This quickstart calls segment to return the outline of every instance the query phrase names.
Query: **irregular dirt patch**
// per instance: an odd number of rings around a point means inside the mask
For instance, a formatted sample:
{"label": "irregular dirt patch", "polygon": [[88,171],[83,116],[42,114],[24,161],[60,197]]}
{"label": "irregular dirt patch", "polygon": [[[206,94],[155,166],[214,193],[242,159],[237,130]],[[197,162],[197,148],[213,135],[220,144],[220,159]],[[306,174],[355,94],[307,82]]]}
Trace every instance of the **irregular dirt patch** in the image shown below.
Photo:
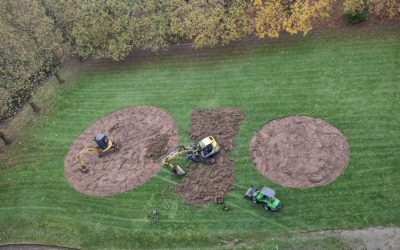
{"label": "irregular dirt patch", "polygon": [[[80,192],[91,195],[105,196],[125,191],[143,183],[161,169],[159,157],[171,150],[177,145],[178,141],[177,128],[175,122],[168,113],[159,108],[150,106],[138,106],[120,110],[107,115],[94,123],[80,135],[71,147],[64,161],[64,169],[65,175],[70,185]],[[113,142],[117,142],[119,147],[118,151],[99,158],[96,153],[83,155],[83,158],[89,170],[86,174],[79,170],[80,165],[74,158],[83,147],[95,146],[94,137],[99,132],[105,133]]]}
{"label": "irregular dirt patch", "polygon": [[349,147],[345,137],[340,131],[328,123],[321,119],[307,116],[289,116],[274,120],[268,123],[254,135],[250,143],[251,156],[256,167],[261,173],[272,181],[283,186],[301,188],[318,186],[326,184],[334,180],[342,171],[347,165],[349,157]]}
{"label": "irregular dirt patch", "polygon": [[337,232],[341,238],[343,238],[352,249],[372,249],[370,250],[380,249],[384,250],[385,249],[389,250],[400,249],[400,228],[366,228],[368,229],[356,230],[345,230]]}
{"label": "irregular dirt patch", "polygon": [[221,151],[215,156],[216,163],[212,165],[207,165],[199,163],[192,163],[188,168],[187,175],[182,182],[175,187],[175,191],[184,197],[186,203],[194,205],[200,205],[213,200],[217,197],[221,197],[230,190],[234,179],[233,172],[234,161],[229,158],[229,154],[234,148],[233,139],[239,128],[240,123],[244,119],[244,115],[239,109],[233,108],[220,108],[218,109],[198,109],[193,112],[191,116],[191,127],[189,131],[189,135],[194,141],[198,141],[209,135],[214,137],[221,147]]}

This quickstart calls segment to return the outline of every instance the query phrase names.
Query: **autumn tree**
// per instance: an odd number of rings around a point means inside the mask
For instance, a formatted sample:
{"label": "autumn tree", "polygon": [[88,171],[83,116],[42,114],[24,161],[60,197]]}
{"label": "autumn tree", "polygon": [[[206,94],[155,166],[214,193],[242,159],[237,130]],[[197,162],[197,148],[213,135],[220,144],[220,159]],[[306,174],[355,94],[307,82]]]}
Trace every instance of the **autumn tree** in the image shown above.
{"label": "autumn tree", "polygon": [[368,15],[370,0],[345,0],[343,4],[343,8],[344,14],[349,23],[355,24],[364,21],[368,19]]}
{"label": "autumn tree", "polygon": [[262,38],[266,36],[269,37],[278,37],[281,31],[285,31],[291,34],[301,33],[306,34],[312,29],[312,25],[311,20],[314,18],[327,16],[334,0],[252,0],[254,16],[253,22],[255,34]]}
{"label": "autumn tree", "polygon": [[179,1],[181,2],[174,11],[171,20],[171,32],[177,34],[188,39],[193,40],[195,47],[211,47],[217,44],[226,44],[230,42],[241,38],[251,33],[249,11],[250,6],[247,1],[243,0],[234,1],[232,0],[217,0],[213,1],[201,0],[191,0],[189,1]]}
{"label": "autumn tree", "polygon": [[145,1],[141,1],[133,7],[131,15],[132,23],[130,28],[133,40],[134,47],[139,48],[147,48],[153,50],[158,50],[164,48],[181,40],[180,35],[173,32],[170,25],[172,16],[174,15],[175,11],[180,5],[186,2],[179,0],[162,1],[154,0],[147,0]]}
{"label": "autumn tree", "polygon": [[17,108],[22,106],[26,101],[30,100],[34,87],[43,79],[52,72],[55,61],[55,53],[60,47],[62,43],[58,32],[54,30],[53,22],[45,14],[43,9],[34,1],[12,0],[2,0],[0,3],[0,90],[5,93],[1,101],[0,114],[0,121],[5,119],[13,114]]}
{"label": "autumn tree", "polygon": [[133,26],[132,11],[135,1],[125,0],[100,0],[96,1],[76,0],[66,0],[62,1],[54,0],[40,0],[40,2],[46,9],[47,15],[53,19],[57,29],[61,32],[65,42],[71,46],[75,54],[79,55],[80,57],[85,58],[92,56],[96,58],[112,58],[116,60],[120,59],[127,55],[133,47],[131,26]]}
{"label": "autumn tree", "polygon": [[400,1],[398,0],[372,0],[371,3],[371,11],[375,13],[376,14],[384,16],[384,17],[393,18],[400,15]]}

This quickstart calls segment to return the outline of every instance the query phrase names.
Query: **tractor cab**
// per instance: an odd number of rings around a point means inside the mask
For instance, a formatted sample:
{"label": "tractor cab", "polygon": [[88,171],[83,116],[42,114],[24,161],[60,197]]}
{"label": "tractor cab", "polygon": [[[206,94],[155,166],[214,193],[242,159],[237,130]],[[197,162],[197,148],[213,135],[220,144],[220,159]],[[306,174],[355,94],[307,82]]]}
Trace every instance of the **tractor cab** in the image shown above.
{"label": "tractor cab", "polygon": [[273,189],[266,187],[264,187],[259,191],[254,192],[253,196],[255,197],[258,202],[262,202],[266,203],[267,201],[272,199],[275,198],[275,191]]}
{"label": "tractor cab", "polygon": [[106,150],[108,148],[109,144],[109,140],[107,136],[101,133],[100,133],[96,135],[94,139],[98,147],[102,150]]}
{"label": "tractor cab", "polygon": [[267,187],[263,187],[260,192],[262,195],[268,198],[274,197],[275,195],[275,191],[272,189]]}
{"label": "tractor cab", "polygon": [[279,211],[282,207],[282,205],[279,199],[275,197],[275,192],[272,188],[264,187],[260,190],[253,186],[251,186],[246,192],[244,197],[251,200],[256,204],[259,203],[263,204],[265,209],[267,210],[274,211]]}
{"label": "tractor cab", "polygon": [[198,143],[198,147],[202,156],[202,157],[206,158],[210,157],[215,154],[219,152],[220,148],[216,141],[212,136],[209,136],[203,139]]}
{"label": "tractor cab", "polygon": [[264,206],[264,208],[272,211],[276,211],[280,209],[281,204],[279,199],[275,198],[275,191],[272,189],[267,187],[263,187],[260,191],[256,192],[257,193],[255,196],[257,200],[257,201],[265,203]]}

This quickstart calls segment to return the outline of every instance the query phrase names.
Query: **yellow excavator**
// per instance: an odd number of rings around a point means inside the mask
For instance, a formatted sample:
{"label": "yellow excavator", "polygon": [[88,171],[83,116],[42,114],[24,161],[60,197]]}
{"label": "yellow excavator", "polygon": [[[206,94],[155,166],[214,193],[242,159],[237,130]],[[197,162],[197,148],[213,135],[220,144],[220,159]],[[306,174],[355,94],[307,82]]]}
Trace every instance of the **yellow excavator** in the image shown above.
{"label": "yellow excavator", "polygon": [[112,153],[118,150],[118,145],[116,142],[112,142],[105,134],[99,133],[94,138],[94,140],[97,146],[84,148],[77,154],[75,158],[80,164],[80,170],[85,173],[89,170],[88,169],[87,166],[82,157],[86,154],[88,154],[96,152],[98,153],[98,157],[101,157],[107,155],[108,153]]}
{"label": "yellow excavator", "polygon": [[199,141],[197,145],[191,146],[178,146],[174,151],[170,153],[162,159],[163,165],[168,167],[172,172],[180,176],[182,176],[186,174],[184,170],[178,165],[173,163],[172,161],[177,158],[181,156],[185,155],[187,161],[191,160],[195,162],[199,162],[207,164],[214,164],[215,160],[212,157],[220,151],[220,147],[216,141],[212,136],[209,136]]}

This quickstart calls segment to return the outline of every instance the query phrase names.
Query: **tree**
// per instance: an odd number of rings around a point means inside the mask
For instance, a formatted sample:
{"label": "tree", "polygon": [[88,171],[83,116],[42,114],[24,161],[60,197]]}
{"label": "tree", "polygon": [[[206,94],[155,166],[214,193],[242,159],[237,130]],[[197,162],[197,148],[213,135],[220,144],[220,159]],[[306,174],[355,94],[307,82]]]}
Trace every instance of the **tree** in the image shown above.
{"label": "tree", "polygon": [[171,44],[175,43],[180,40],[179,35],[177,36],[171,32],[170,21],[175,10],[183,1],[177,0],[164,1],[152,0],[148,0],[144,1],[140,1],[132,10],[131,15],[132,20],[131,24],[131,32],[133,39],[134,47],[139,48],[148,48],[154,50],[159,50],[166,47]]}
{"label": "tree", "polygon": [[32,92],[37,85],[50,73],[54,67],[55,57],[55,52],[63,45],[58,32],[54,28],[52,20],[46,16],[44,11],[38,3],[34,1],[12,0],[2,0],[0,4],[0,87],[2,91],[7,93],[6,98],[1,100],[2,107],[0,110],[0,121],[1,121],[13,115],[15,111],[31,98]]}
{"label": "tree", "polygon": [[201,0],[196,1],[192,0],[186,3],[182,1],[174,11],[171,20],[171,32],[179,35],[187,39],[193,40],[195,47],[212,47],[219,43],[226,44],[230,42],[241,38],[251,33],[250,24],[250,20],[248,11],[249,5],[247,1],[243,0],[234,1],[230,0],[217,0],[213,1]]}
{"label": "tree", "polygon": [[343,4],[343,8],[344,14],[349,23],[355,24],[364,21],[368,19],[368,12],[369,8],[370,0],[345,0]]}
{"label": "tree", "polygon": [[371,3],[371,9],[375,14],[379,14],[385,17],[385,16],[389,18],[393,18],[398,15],[400,15],[400,1],[398,0],[372,0]]}
{"label": "tree", "polygon": [[254,19],[253,20],[255,34],[262,38],[266,36],[269,37],[278,37],[281,31],[285,31],[291,34],[295,34],[300,32],[307,34],[312,28],[311,20],[316,17],[328,16],[329,10],[334,0],[253,0],[253,7],[252,5]]}
{"label": "tree", "polygon": [[133,19],[131,17],[131,13],[136,1],[124,0],[100,0],[96,1],[78,0],[67,0],[63,1],[53,0],[40,0],[42,5],[45,6],[47,15],[53,19],[55,24],[62,34],[65,43],[69,44],[73,49],[76,54],[83,58],[91,56],[98,58],[112,58],[116,60],[121,59],[129,53],[133,47],[131,27]]}

